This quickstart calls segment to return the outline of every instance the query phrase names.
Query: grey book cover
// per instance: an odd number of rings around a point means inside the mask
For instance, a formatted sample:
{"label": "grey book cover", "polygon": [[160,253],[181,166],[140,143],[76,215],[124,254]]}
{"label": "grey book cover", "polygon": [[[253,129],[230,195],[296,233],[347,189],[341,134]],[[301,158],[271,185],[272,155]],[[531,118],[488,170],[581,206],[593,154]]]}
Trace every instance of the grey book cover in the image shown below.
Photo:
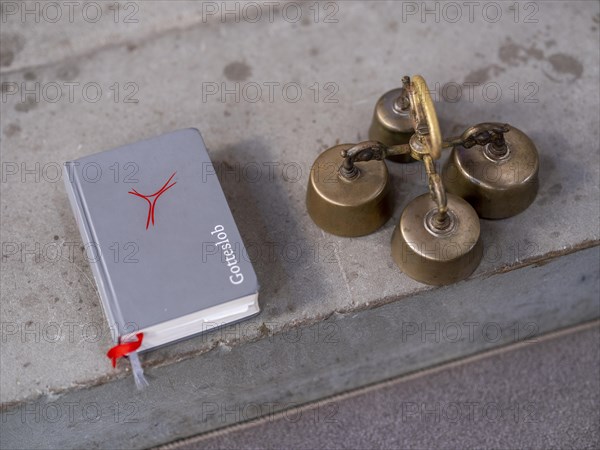
{"label": "grey book cover", "polygon": [[65,163],[65,182],[71,205],[81,233],[109,325],[118,337],[141,331],[145,333],[141,350],[145,350],[259,313],[257,279],[199,131],[195,129],[184,129]]}

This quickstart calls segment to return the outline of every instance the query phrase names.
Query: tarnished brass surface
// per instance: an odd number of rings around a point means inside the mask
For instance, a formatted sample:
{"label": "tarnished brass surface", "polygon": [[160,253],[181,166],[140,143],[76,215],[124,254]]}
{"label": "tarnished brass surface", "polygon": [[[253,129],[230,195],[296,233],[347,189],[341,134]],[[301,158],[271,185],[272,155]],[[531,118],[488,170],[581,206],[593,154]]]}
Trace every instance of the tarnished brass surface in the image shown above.
{"label": "tarnished brass surface", "polygon": [[437,229],[433,222],[438,206],[429,194],[424,194],[411,201],[404,210],[392,236],[392,257],[401,270],[415,280],[432,285],[445,285],[459,281],[469,276],[477,267],[482,257],[483,249],[480,237],[480,225],[478,216],[471,206],[461,198],[451,194],[447,194],[448,216],[450,220],[444,229]]}
{"label": "tarnished brass surface", "polygon": [[[376,104],[369,132],[369,139],[380,142],[389,147],[403,144],[407,144],[414,131],[409,109],[409,100],[403,88],[398,88],[387,92],[380,97]],[[403,155],[387,156],[391,161],[406,163],[415,161],[408,153]]]}
{"label": "tarnished brass surface", "polygon": [[504,145],[490,143],[483,145],[474,145],[469,148],[462,146],[454,147],[449,159],[444,167],[442,175],[447,191],[463,198],[471,204],[482,218],[499,219],[515,215],[526,209],[536,197],[538,186],[539,157],[535,146],[525,133],[507,124],[508,132],[504,133]]}
{"label": "tarnished brass surface", "polygon": [[345,178],[340,173],[340,168],[344,160],[341,155],[342,151],[352,148],[353,144],[343,144],[327,149],[317,158],[311,169],[306,200],[308,212],[312,219],[320,228],[335,235],[352,237],[365,235],[373,232],[384,224],[392,216],[393,199],[390,179],[387,168],[384,162],[380,160],[358,161],[355,167],[359,170],[357,174],[351,178]]}

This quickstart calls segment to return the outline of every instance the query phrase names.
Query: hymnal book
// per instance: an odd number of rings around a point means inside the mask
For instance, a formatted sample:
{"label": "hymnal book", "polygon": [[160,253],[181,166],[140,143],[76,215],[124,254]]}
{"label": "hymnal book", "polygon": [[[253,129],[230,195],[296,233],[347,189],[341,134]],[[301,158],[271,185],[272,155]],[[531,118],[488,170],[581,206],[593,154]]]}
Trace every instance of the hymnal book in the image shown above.
{"label": "hymnal book", "polygon": [[199,131],[195,129],[184,129],[65,163],[65,182],[70,201],[88,256],[106,317],[119,343],[131,341],[132,336],[142,336],[137,345],[122,351],[120,357],[134,351],[144,351],[229,323],[249,317],[259,312],[257,278]]}

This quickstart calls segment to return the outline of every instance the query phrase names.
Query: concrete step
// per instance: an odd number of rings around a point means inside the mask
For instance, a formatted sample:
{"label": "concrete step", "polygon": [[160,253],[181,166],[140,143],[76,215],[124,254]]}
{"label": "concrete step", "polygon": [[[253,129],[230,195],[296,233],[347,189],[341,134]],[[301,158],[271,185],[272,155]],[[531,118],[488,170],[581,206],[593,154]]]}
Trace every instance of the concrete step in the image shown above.
{"label": "concrete step", "polygon": [[516,344],[386,382],[274,414],[267,414],[259,419],[162,446],[159,450],[281,448],[313,449],[331,448],[598,448],[600,444],[599,412],[600,392],[598,343],[600,331],[597,322],[544,336],[535,343]]}

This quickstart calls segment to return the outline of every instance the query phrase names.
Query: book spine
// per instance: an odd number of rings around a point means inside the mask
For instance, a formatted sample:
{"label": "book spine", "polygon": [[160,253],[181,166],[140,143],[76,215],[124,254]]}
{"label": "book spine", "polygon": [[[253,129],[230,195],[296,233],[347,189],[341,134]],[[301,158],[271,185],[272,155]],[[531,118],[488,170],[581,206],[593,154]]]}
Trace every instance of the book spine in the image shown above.
{"label": "book spine", "polygon": [[92,255],[87,258],[90,263],[93,276],[95,280],[104,313],[109,323],[113,340],[117,343],[118,337],[123,333],[124,324],[121,312],[116,301],[116,298],[105,263],[102,251],[99,246],[92,224],[89,218],[90,217],[85,200],[81,194],[80,181],[75,165],[71,162],[66,162],[64,166],[65,173],[63,177],[65,181],[65,185],[68,196],[85,248],[91,250]]}

